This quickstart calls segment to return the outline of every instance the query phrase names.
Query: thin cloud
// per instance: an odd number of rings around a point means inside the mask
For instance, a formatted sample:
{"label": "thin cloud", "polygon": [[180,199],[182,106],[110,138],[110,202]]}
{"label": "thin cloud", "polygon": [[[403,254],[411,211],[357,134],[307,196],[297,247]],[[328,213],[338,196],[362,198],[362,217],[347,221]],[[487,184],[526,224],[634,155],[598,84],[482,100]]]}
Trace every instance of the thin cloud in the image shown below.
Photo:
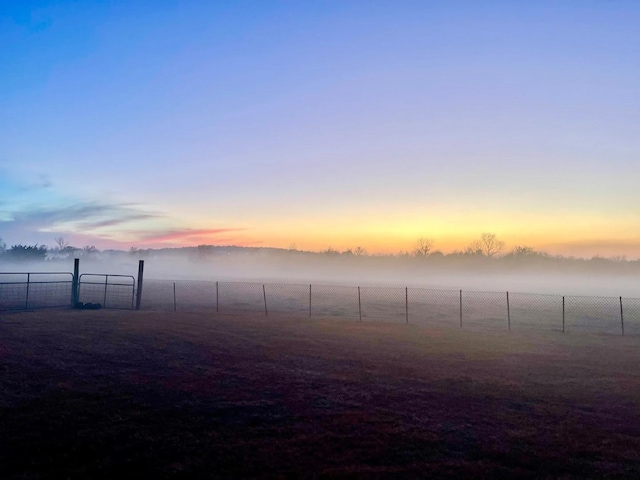
{"label": "thin cloud", "polygon": [[90,204],[66,206],[55,208],[36,209],[11,212],[12,221],[42,229],[49,229],[66,224],[74,224],[81,229],[90,229],[118,225],[134,220],[158,218],[165,215],[154,213],[137,211],[129,205],[115,204],[103,204],[94,202]]}
{"label": "thin cloud", "polygon": [[[220,235],[247,230],[243,228],[230,228],[197,229],[187,228],[159,230],[150,230],[143,232],[131,232],[131,234],[138,236],[141,242],[150,243],[190,243],[196,240],[211,240],[221,241]],[[235,238],[226,236],[225,238]]]}
{"label": "thin cloud", "polygon": [[92,230],[107,227],[117,226],[125,223],[133,221],[154,219],[159,217],[159,215],[152,214],[146,213],[136,214],[124,215],[119,218],[115,218],[94,222],[86,222],[81,225],[83,228]]}
{"label": "thin cloud", "polygon": [[89,203],[40,208],[32,206],[28,208],[16,209],[3,212],[0,216],[0,235],[11,242],[30,242],[34,240],[43,241],[45,235],[53,233],[64,235],[82,234],[98,238],[112,236],[113,230],[133,222],[147,222],[167,217],[163,213],[144,211],[132,204],[89,202]]}

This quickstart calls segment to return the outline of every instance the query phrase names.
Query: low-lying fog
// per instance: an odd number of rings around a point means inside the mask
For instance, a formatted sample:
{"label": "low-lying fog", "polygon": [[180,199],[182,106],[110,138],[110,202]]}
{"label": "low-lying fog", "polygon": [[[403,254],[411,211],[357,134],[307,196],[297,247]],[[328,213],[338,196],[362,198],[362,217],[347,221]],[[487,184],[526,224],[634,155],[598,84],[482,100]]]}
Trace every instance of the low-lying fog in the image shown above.
{"label": "low-lying fog", "polygon": [[[274,283],[325,284],[370,286],[379,285],[486,291],[502,291],[578,295],[640,297],[640,260],[574,259],[546,257],[534,258],[491,258],[471,256],[386,257],[312,253],[271,249],[251,249],[218,247],[204,253],[195,248],[138,252],[134,254],[127,252],[102,252],[82,257],[80,261],[80,273],[99,273],[137,275],[139,258],[145,261],[145,279],[183,280],[238,281]],[[0,260],[0,272],[73,271],[73,258],[66,258],[29,263]]]}

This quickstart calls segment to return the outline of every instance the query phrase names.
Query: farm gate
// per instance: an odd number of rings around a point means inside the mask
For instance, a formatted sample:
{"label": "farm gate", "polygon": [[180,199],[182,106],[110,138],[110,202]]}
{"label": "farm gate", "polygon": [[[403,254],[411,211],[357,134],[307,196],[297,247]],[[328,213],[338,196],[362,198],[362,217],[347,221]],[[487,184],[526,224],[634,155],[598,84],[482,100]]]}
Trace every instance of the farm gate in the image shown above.
{"label": "farm gate", "polygon": [[73,302],[73,274],[69,272],[38,272],[20,273],[0,272],[0,311],[34,309],[38,308],[69,307]]}
{"label": "farm gate", "polygon": [[87,273],[79,275],[78,290],[78,302],[82,304],[99,305],[103,308],[126,309],[134,309],[135,290],[136,282],[134,277],[129,275],[101,274],[96,274]]}

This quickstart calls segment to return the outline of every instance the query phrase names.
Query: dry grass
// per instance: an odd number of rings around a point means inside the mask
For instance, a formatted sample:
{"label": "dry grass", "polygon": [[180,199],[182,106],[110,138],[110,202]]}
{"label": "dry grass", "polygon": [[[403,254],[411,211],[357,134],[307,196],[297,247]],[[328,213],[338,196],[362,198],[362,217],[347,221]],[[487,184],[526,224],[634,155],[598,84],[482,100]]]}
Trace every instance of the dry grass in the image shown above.
{"label": "dry grass", "polygon": [[154,477],[336,477],[565,478],[640,477],[640,351],[637,337],[486,333],[412,326],[323,320],[209,316],[201,314],[95,311],[40,311],[0,316],[0,478],[112,478],[120,474],[145,474]]}

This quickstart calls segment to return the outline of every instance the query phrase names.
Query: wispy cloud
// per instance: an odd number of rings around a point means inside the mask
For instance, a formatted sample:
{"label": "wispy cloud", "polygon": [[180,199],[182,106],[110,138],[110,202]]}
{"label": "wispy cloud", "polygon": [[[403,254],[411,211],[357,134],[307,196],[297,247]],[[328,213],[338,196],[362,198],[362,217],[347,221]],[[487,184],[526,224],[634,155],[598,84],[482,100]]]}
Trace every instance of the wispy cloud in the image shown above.
{"label": "wispy cloud", "polygon": [[157,229],[142,231],[132,231],[128,233],[137,237],[140,243],[151,246],[156,245],[183,245],[206,244],[224,244],[247,245],[261,243],[246,238],[240,233],[247,230],[243,228],[222,227],[224,228],[195,229],[193,228],[171,228],[162,230]]}
{"label": "wispy cloud", "polygon": [[92,202],[87,204],[70,205],[58,207],[38,208],[10,212],[7,220],[0,218],[0,236],[13,243],[51,242],[53,235],[60,235],[86,243],[121,248],[125,245],[135,245],[147,247],[166,246],[177,246],[203,244],[230,244],[247,246],[262,243],[248,238],[241,234],[246,228],[225,227],[211,228],[166,227],[166,223],[172,220],[164,213],[145,211],[134,204],[104,203]]}
{"label": "wispy cloud", "polygon": [[98,239],[111,237],[121,228],[125,228],[132,223],[143,225],[164,219],[166,215],[160,212],[147,211],[143,208],[132,204],[100,202],[95,202],[68,204],[54,206],[20,205],[13,207],[9,205],[3,205],[0,214],[0,236],[4,237],[8,242],[20,243],[38,241],[43,242],[50,241],[50,234],[69,236],[79,235],[92,236]]}
{"label": "wispy cloud", "polygon": [[130,204],[106,203],[91,202],[86,204],[55,207],[36,208],[10,212],[13,222],[41,230],[49,230],[54,231],[62,229],[79,230],[93,230],[105,227],[121,225],[128,222],[163,217],[163,213],[145,212]]}
{"label": "wispy cloud", "polygon": [[45,174],[27,181],[19,182],[6,177],[0,179],[0,235],[9,244],[38,242],[42,244],[50,244],[56,236],[62,236],[73,243],[95,245],[101,248],[114,248],[197,245],[202,244],[224,244],[247,245],[260,243],[241,234],[246,229],[223,225],[212,228],[197,228],[191,227],[163,212],[154,210],[140,204],[103,200],[87,200],[70,197],[59,192]]}

